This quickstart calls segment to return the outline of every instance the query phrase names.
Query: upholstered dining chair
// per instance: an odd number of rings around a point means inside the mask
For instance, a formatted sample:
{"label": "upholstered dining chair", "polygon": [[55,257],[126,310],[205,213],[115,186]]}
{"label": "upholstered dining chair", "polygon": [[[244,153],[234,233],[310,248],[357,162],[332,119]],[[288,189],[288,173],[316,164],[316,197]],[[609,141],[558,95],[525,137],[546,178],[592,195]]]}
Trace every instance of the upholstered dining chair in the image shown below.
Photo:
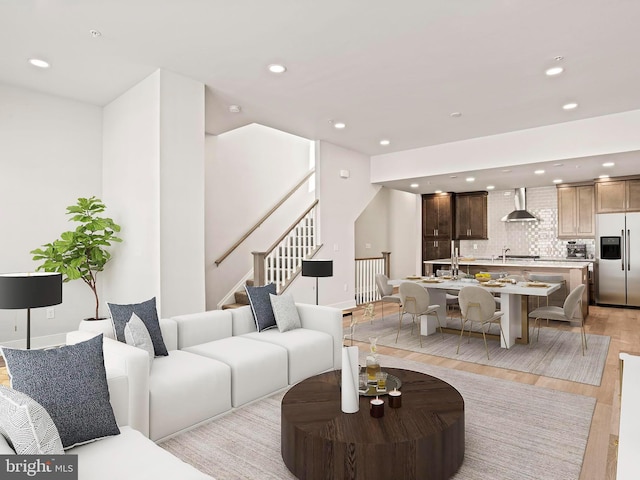
{"label": "upholstered dining chair", "polygon": [[[446,302],[447,312],[449,313],[450,311],[458,306],[458,292],[455,290],[446,290]],[[436,277],[442,277],[451,276],[451,270],[438,269],[436,272]]]}
{"label": "upholstered dining chair", "polygon": [[[401,282],[399,289],[403,307],[402,312],[412,315],[412,332],[417,319],[424,315],[433,314],[435,313],[443,340],[444,336],[438,310],[441,305],[431,305],[429,293],[423,286],[413,282]],[[396,343],[397,342],[402,323],[400,316]],[[419,330],[420,345],[422,348],[422,337]]]}
{"label": "upholstered dining chair", "polygon": [[538,328],[536,339],[537,342],[539,337],[540,323],[540,319],[555,320],[569,322],[579,320],[581,331],[582,353],[584,355],[587,348],[587,342],[584,327],[584,320],[582,310],[582,299],[585,288],[585,284],[580,284],[571,291],[564,301],[563,307],[553,306],[545,306],[537,308],[528,314],[529,318],[534,318],[534,323],[532,333]]}
{"label": "upholstered dining chair", "polygon": [[389,280],[387,276],[383,274],[376,274],[375,279],[378,292],[381,298],[381,318],[384,318],[384,303],[393,303],[399,305],[399,319],[402,315],[402,303],[401,298],[399,294],[393,294],[393,286],[389,284]]}
{"label": "upholstered dining chair", "polygon": [[456,354],[459,353],[460,346],[466,323],[471,322],[468,330],[470,339],[471,328],[474,322],[479,324],[482,332],[487,358],[490,359],[486,338],[486,333],[488,333],[492,324],[498,324],[501,336],[507,346],[507,343],[500,322],[503,312],[496,310],[496,304],[495,299],[489,291],[477,286],[467,286],[460,290],[458,299],[461,311],[461,331]]}

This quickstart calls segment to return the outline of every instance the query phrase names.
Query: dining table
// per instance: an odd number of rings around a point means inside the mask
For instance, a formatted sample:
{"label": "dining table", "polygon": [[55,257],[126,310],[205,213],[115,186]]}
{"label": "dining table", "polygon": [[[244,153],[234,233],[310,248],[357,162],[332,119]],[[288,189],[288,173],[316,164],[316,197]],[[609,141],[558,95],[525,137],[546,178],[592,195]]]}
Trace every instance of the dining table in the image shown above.
{"label": "dining table", "polygon": [[[480,282],[472,278],[454,279],[448,279],[440,277],[409,277],[401,279],[395,279],[388,282],[394,286],[399,286],[403,282],[412,282],[419,283],[428,291],[431,305],[439,305],[437,312],[441,320],[446,319],[446,291],[458,291],[467,286],[473,285],[482,287],[500,298],[500,310],[504,313],[500,320],[504,336],[490,335],[500,339],[501,348],[507,348],[512,346],[516,343],[529,343],[528,296],[547,297],[552,293],[561,288],[562,283],[520,282],[515,283],[501,282]],[[420,327],[420,334],[426,336],[436,333],[438,326],[438,319],[435,314],[421,316]],[[443,332],[455,333],[461,330],[443,326]]]}

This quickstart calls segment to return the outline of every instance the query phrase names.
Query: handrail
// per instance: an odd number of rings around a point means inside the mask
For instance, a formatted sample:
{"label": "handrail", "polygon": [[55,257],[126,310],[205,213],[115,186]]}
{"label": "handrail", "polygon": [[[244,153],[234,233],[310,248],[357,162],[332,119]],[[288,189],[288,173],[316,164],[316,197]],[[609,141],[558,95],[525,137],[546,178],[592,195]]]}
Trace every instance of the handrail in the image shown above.
{"label": "handrail", "polygon": [[217,267],[258,228],[289,198],[315,173],[315,168],[307,173],[303,179],[297,184],[273,207],[252,227],[233,245],[220,257],[214,262]]}
{"label": "handrail", "polygon": [[317,199],[288,227],[285,231],[264,253],[267,255],[273,251],[284,239],[304,218],[320,201]]}

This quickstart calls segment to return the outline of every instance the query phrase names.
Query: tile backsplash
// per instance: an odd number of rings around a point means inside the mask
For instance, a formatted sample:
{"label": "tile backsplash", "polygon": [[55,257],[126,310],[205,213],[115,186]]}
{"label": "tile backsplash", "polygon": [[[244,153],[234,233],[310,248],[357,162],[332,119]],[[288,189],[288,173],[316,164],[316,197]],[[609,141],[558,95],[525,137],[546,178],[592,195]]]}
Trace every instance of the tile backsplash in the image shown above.
{"label": "tile backsplash", "polygon": [[[493,255],[500,255],[504,247],[509,248],[508,254],[515,255],[538,255],[542,257],[566,257],[566,247],[568,240],[557,238],[558,215],[556,187],[541,187],[526,189],[526,200],[527,210],[539,219],[535,222],[502,222],[501,218],[515,209],[514,198],[514,190],[489,192],[487,204],[488,232],[488,240],[468,240],[460,241],[460,254],[465,256],[486,257]],[[587,256],[595,255],[595,240],[574,238],[575,242],[586,244]]]}

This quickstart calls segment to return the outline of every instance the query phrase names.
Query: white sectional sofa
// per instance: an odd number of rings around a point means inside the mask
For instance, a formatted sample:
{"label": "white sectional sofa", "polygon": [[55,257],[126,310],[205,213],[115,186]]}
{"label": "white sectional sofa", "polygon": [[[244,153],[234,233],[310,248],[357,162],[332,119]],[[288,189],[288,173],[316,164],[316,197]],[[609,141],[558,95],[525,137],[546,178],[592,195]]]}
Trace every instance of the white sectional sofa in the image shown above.
{"label": "white sectional sofa", "polygon": [[[113,367],[108,370],[108,382],[110,399],[121,434],[105,438],[69,449],[65,453],[78,455],[78,478],[82,480],[106,480],[121,479],[154,480],[165,478],[188,480],[213,480],[211,476],[205,474],[192,467],[158,446],[140,432],[128,426],[129,386],[129,378],[126,373]],[[0,435],[0,454],[15,454],[2,435]]]}
{"label": "white sectional sofa", "polygon": [[142,350],[113,340],[113,332],[108,322],[84,322],[82,330],[67,334],[67,343],[76,343],[98,333],[105,333],[104,352],[106,369],[124,371],[129,379],[129,425],[155,441],[193,427],[231,409],[268,395],[311,376],[331,369],[340,368],[342,339],[342,315],[339,309],[314,305],[296,304],[302,328],[281,333],[276,328],[257,333],[250,307],[222,311],[218,310],[160,320],[163,337],[170,355],[164,357],[155,357],[149,370],[149,356]]}

